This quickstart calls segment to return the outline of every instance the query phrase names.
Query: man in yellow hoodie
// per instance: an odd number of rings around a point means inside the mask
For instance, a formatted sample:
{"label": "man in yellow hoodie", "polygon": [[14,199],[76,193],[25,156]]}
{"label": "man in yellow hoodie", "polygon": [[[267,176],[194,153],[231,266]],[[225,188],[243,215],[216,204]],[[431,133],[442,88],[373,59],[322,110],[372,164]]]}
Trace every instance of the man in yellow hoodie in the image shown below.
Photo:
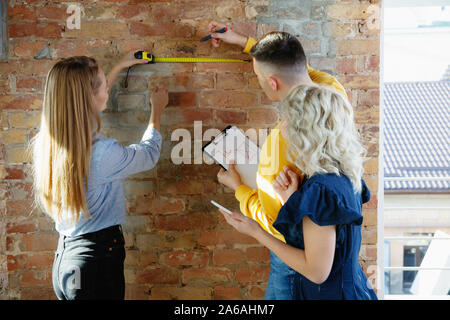
{"label": "man in yellow hoodie", "polygon": [[[221,41],[242,46],[245,53],[249,53],[253,58],[253,67],[261,87],[271,101],[281,101],[293,87],[302,84],[314,84],[331,86],[346,96],[345,90],[341,84],[329,74],[312,69],[307,63],[304,51],[299,41],[293,36],[284,32],[274,32],[267,34],[258,41],[252,38],[241,35],[228,28],[226,33],[216,33],[216,31],[226,26],[222,23],[211,21],[208,27],[211,34],[213,46],[218,47]],[[241,212],[245,215],[255,220],[267,231],[277,238],[285,242],[284,237],[272,226],[282,205],[277,197],[272,185],[273,181],[280,175],[288,180],[283,170],[287,166],[296,171],[302,178],[302,173],[287,158],[287,145],[280,132],[280,122],[276,127],[272,129],[261,149],[257,178],[258,189],[254,190],[242,183],[239,175],[233,164],[228,171],[221,169],[218,174],[218,181],[235,191],[235,197],[239,201]],[[292,286],[291,275],[296,272],[281,261],[276,255],[271,252],[271,268],[265,298],[287,300],[291,299]]]}

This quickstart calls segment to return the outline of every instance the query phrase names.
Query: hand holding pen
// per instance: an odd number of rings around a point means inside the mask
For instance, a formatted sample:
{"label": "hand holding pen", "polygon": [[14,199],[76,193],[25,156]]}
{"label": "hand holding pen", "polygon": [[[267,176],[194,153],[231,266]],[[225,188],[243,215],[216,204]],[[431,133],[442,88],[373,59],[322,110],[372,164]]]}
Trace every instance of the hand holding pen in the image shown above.
{"label": "hand holding pen", "polygon": [[[211,21],[208,26],[208,30],[210,33],[210,38],[214,47],[219,47],[220,43],[220,39],[227,43],[234,44],[238,45],[244,48],[247,42],[247,37],[237,33],[233,31],[228,27],[224,24],[215,21]],[[205,36],[202,40],[206,38]]]}

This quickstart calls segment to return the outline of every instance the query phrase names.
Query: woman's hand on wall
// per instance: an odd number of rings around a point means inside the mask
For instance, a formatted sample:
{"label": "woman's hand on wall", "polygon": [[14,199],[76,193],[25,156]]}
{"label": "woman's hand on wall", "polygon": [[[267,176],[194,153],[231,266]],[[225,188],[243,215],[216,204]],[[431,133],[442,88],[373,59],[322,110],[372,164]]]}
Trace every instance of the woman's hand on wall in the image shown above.
{"label": "woman's hand on wall", "polygon": [[289,198],[298,188],[299,182],[299,176],[291,169],[286,165],[283,170],[279,175],[273,182],[273,187],[276,194],[283,206]]}
{"label": "woman's hand on wall", "polygon": [[166,86],[163,85],[159,87],[156,87],[151,94],[150,99],[151,110],[150,123],[156,130],[160,131],[160,120],[162,113],[164,109],[168,104],[168,90]]}

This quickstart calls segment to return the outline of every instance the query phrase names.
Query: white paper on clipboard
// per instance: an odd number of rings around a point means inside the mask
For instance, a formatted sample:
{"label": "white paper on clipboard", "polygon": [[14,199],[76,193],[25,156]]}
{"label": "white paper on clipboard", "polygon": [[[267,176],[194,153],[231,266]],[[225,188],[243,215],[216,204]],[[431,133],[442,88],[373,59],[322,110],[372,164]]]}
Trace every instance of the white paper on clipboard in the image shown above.
{"label": "white paper on clipboard", "polygon": [[258,168],[260,149],[257,145],[246,137],[242,131],[235,126],[232,126],[227,128],[217,137],[203,148],[203,151],[211,157],[218,163],[228,171],[230,161],[233,160],[236,165],[236,169],[240,175],[243,183],[253,189],[257,189],[256,179]]}

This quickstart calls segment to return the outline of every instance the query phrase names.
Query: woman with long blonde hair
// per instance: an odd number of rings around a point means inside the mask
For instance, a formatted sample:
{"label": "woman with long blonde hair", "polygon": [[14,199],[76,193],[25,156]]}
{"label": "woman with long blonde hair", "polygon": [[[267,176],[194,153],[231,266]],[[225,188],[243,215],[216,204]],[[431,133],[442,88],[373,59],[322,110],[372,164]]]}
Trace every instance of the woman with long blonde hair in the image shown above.
{"label": "woman with long blonde hair", "polygon": [[262,229],[257,222],[237,212],[231,215],[221,211],[227,222],[238,230],[255,238],[273,252],[283,261],[297,272],[292,274],[292,294],[295,299],[377,299],[358,261],[361,242],[362,204],[370,200],[370,193],[362,177],[364,149],[360,142],[353,118],[352,107],[345,97],[330,87],[314,85],[301,85],[293,87],[280,106],[281,123],[280,127],[281,133],[288,143],[288,158],[305,176],[300,185],[299,178],[292,168],[286,167],[276,179],[273,185],[278,197],[283,205],[273,226],[286,238],[286,244]]}
{"label": "woman with long blonde hair", "polygon": [[132,51],[121,59],[106,76],[94,58],[82,56],[66,58],[59,61],[49,71],[46,79],[40,129],[32,142],[34,189],[36,204],[54,220],[56,229],[60,235],[58,247],[55,253],[52,275],[54,289],[58,299],[123,299],[125,290],[124,271],[123,265],[125,257],[124,240],[121,227],[125,222],[125,209],[122,180],[137,172],[149,170],[155,166],[159,158],[161,146],[160,123],[161,114],[168,101],[168,94],[165,88],[157,90],[150,98],[152,108],[149,124],[139,144],[134,144],[127,147],[121,146],[115,139],[105,139],[100,136],[100,114],[105,109],[109,96],[109,90],[116,79],[121,69],[147,61],[135,59]]}

